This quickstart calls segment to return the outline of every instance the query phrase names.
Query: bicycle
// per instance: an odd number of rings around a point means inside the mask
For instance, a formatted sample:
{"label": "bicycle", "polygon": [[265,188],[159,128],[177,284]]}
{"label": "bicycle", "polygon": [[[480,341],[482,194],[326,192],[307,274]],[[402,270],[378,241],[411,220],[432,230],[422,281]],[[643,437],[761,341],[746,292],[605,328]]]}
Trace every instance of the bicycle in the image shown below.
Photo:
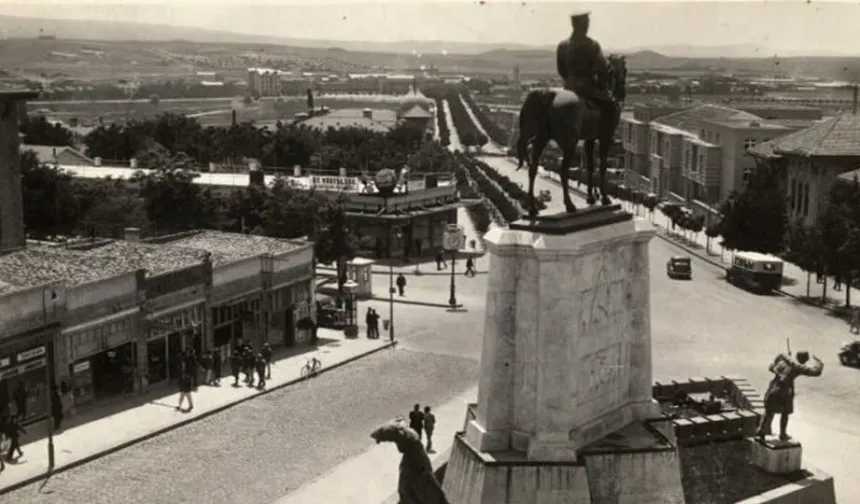
{"label": "bicycle", "polygon": [[304,364],[301,369],[300,376],[305,377],[316,375],[320,371],[322,367],[322,362],[318,358],[314,357],[313,358],[306,360]]}

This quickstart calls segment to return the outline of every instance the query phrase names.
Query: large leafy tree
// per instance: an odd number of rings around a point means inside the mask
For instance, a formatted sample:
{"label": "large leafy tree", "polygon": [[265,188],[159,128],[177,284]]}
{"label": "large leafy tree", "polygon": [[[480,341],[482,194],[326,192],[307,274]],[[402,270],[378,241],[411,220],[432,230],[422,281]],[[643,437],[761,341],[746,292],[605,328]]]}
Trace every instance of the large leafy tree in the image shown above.
{"label": "large leafy tree", "polygon": [[805,226],[800,223],[797,223],[790,227],[787,237],[786,250],[784,256],[785,259],[801,268],[807,272],[807,298],[810,294],[811,273],[817,270],[822,265],[823,250],[823,238],[818,227],[809,226]]}
{"label": "large leafy tree", "polygon": [[359,246],[359,241],[347,221],[343,198],[326,201],[317,215],[316,229],[313,238],[315,242],[315,256],[318,261],[325,264],[334,262],[336,266],[339,292],[343,292],[343,285],[346,280],[346,262],[355,257]]}
{"label": "large leafy tree", "polygon": [[58,123],[54,123],[48,122],[45,116],[31,117],[28,116],[20,125],[20,131],[23,135],[23,143],[33,145],[66,146],[71,145],[73,140],[73,133]]}
{"label": "large leafy tree", "polygon": [[61,235],[71,235],[77,227],[80,214],[80,203],[74,193],[72,185],[72,177],[67,173],[53,166],[41,163],[33,151],[26,151],[21,154],[22,194],[25,226],[29,235],[38,238]]}
{"label": "large leafy tree", "polygon": [[721,223],[721,233],[723,237],[723,246],[732,250],[740,250],[776,254],[782,253],[784,249],[787,224],[787,211],[785,195],[778,187],[772,175],[765,172],[755,172],[745,190],[731,195],[721,208],[723,219]]}
{"label": "large leafy tree", "polygon": [[144,203],[135,190],[129,187],[125,180],[107,180],[93,180],[75,181],[74,189],[81,206],[81,216],[80,225],[81,231],[87,235],[117,237],[122,236],[123,229],[131,227],[147,230],[151,227],[145,210]]}
{"label": "large leafy tree", "polygon": [[[836,182],[832,187],[829,194],[828,205],[823,214],[818,218],[817,227],[821,236],[821,244],[820,257],[827,271],[841,278],[847,283],[851,282],[860,268],[860,183],[855,179],[853,182]],[[850,289],[846,289],[846,306],[850,305]]]}
{"label": "large leafy tree", "polygon": [[147,216],[158,232],[168,233],[198,228],[204,219],[204,204],[202,196],[203,192],[200,186],[193,182],[200,175],[191,169],[191,163],[187,158],[174,155],[160,159],[150,172],[137,171],[131,180],[139,185],[139,194],[143,199]]}

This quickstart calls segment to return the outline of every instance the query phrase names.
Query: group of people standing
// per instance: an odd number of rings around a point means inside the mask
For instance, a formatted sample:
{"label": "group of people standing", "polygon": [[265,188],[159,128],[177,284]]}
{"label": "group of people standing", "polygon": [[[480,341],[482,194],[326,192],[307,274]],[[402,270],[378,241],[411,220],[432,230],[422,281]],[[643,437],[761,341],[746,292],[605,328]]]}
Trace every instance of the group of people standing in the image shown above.
{"label": "group of people standing", "polygon": [[422,412],[420,404],[415,404],[413,409],[409,414],[409,427],[417,433],[419,440],[423,438],[422,432],[426,437],[426,451],[429,453],[434,453],[432,445],[432,437],[435,427],[435,423],[436,419],[429,406],[425,406]]}
{"label": "group of people standing", "polygon": [[368,308],[365,319],[366,323],[367,331],[367,335],[368,339],[378,339],[380,334],[379,329],[379,325],[380,315],[372,308]]}
{"label": "group of people standing", "polygon": [[[211,386],[219,386],[222,374],[222,362],[219,352],[213,351],[203,352],[199,359],[193,349],[189,348],[184,352],[181,362],[179,377],[179,387],[180,393],[179,402],[175,410],[182,411],[184,402],[188,402],[188,408],[184,411],[189,412],[193,410],[192,392],[198,388],[198,374],[201,370],[205,377],[205,384]],[[234,378],[233,386],[238,388],[240,373],[245,375],[244,383],[251,387],[255,384],[254,375],[257,375],[257,388],[261,389],[265,387],[266,379],[271,378],[271,363],[273,355],[273,351],[268,343],[264,343],[257,353],[249,342],[239,341],[232,350],[230,356],[231,373]]]}

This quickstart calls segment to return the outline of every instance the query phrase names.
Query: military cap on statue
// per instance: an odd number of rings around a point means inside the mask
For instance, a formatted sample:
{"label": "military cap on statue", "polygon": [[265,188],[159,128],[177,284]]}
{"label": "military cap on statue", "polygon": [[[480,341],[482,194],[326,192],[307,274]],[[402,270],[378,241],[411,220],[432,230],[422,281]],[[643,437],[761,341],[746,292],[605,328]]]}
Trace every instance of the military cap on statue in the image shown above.
{"label": "military cap on statue", "polygon": [[573,20],[584,19],[588,19],[591,13],[590,11],[576,11],[571,14],[571,19]]}

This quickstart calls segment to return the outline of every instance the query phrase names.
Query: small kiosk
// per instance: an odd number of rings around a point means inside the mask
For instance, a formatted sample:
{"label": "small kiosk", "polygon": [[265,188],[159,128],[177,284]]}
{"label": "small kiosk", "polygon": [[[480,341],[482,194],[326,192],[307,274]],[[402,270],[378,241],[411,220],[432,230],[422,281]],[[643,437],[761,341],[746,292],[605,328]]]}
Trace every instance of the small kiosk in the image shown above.
{"label": "small kiosk", "polygon": [[375,261],[371,259],[357,257],[347,262],[346,269],[347,280],[355,282],[357,285],[355,292],[356,299],[367,299],[372,297],[372,275],[371,268]]}

